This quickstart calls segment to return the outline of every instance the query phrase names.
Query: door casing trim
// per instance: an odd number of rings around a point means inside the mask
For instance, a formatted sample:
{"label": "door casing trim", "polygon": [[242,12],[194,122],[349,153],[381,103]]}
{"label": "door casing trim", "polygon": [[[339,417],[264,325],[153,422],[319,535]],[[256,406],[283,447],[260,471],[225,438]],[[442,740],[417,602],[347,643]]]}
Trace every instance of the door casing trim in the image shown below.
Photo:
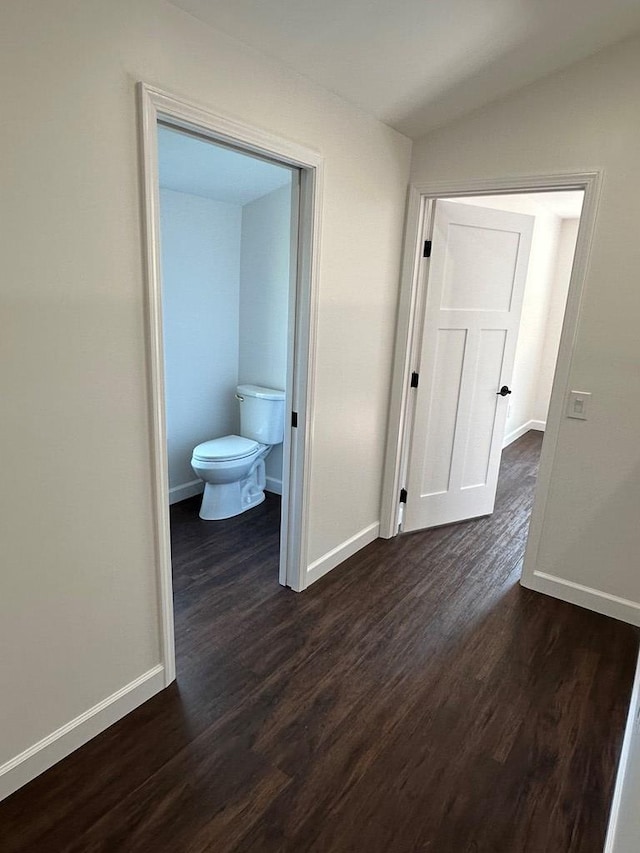
{"label": "door casing trim", "polygon": [[303,590],[308,582],[306,569],[308,533],[309,479],[312,452],[318,286],[324,159],[318,152],[171,94],[140,81],[137,85],[140,146],[145,295],[150,423],[152,498],[154,539],[161,635],[161,656],[167,686],[175,679],[175,646],[170,538],[162,315],[162,299],[157,138],[156,129],[159,121],[229,145],[243,152],[260,155],[300,170],[300,196],[296,279],[296,324],[287,380],[287,397],[298,416],[296,429],[287,429],[283,456],[285,461],[283,483],[289,483],[282,498],[283,543],[279,581],[297,591]]}
{"label": "door casing trim", "polygon": [[584,197],[557,361],[523,570],[523,584],[533,579],[543,530],[545,515],[574,353],[603,179],[602,170],[589,171],[502,177],[473,180],[417,183],[410,186],[407,207],[407,214],[391,392],[387,446],[383,479],[380,536],[388,539],[398,534],[401,518],[400,492],[406,468],[411,434],[413,397],[410,393],[410,375],[417,365],[421,312],[427,287],[428,260],[421,257],[423,235],[430,233],[434,203],[437,198],[508,194],[564,190],[584,190]]}

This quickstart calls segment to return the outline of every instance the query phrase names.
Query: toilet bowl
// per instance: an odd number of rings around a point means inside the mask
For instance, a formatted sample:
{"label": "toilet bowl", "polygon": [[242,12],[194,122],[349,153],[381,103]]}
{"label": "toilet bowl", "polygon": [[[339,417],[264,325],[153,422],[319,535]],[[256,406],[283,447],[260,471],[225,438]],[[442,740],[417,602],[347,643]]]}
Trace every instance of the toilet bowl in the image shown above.
{"label": "toilet bowl", "polygon": [[263,502],[265,498],[264,489],[266,484],[265,460],[274,445],[282,442],[284,434],[284,392],[253,385],[239,385],[236,396],[240,404],[241,435],[229,435],[203,442],[194,448],[191,463],[194,473],[206,483],[199,515],[203,520],[218,520],[233,517]]}
{"label": "toilet bowl", "polygon": [[194,448],[191,464],[196,475],[206,483],[199,515],[204,520],[216,520],[232,517],[257,505],[265,500],[264,489],[266,480],[264,470],[264,460],[272,448],[241,436],[230,435],[204,442]]}

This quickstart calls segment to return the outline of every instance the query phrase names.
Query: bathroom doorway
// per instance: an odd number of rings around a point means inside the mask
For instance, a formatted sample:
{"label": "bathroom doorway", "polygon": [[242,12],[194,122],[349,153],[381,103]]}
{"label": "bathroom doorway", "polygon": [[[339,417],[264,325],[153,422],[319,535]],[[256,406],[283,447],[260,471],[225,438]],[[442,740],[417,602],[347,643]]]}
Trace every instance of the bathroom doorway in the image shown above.
{"label": "bathroom doorway", "polygon": [[[264,491],[282,496],[283,480],[284,411],[286,406],[288,339],[292,270],[296,268],[298,170],[242,152],[161,123],[158,128],[158,160],[166,425],[170,505],[204,494],[205,483],[210,484],[199,513],[202,520],[221,521],[264,501]],[[252,429],[246,424],[246,410],[262,406],[265,414]],[[267,435],[268,422],[276,418],[274,435]]]}
{"label": "bathroom doorway", "polygon": [[[300,592],[305,587],[307,476],[310,453],[316,270],[322,161],[314,152],[206,111],[140,83],[139,88],[142,142],[147,260],[149,353],[156,541],[167,684],[175,679],[175,638],[170,518],[180,520],[180,564],[185,565],[185,541],[201,557],[206,549],[212,572],[220,556],[241,545],[263,562],[262,569],[273,573],[273,582]],[[277,547],[268,553],[250,542],[262,532]]]}

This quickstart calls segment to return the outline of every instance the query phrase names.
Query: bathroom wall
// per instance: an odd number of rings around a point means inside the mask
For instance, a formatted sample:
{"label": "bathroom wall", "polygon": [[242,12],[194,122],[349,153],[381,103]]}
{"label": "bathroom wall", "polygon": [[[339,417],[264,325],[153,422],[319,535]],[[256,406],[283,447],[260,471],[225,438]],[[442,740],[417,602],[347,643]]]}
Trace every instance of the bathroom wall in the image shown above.
{"label": "bathroom wall", "polygon": [[[255,384],[284,390],[286,385],[288,324],[288,303],[290,283],[291,217],[291,183],[282,187],[254,201],[244,205],[242,209],[242,236],[240,266],[240,308],[239,312],[240,334],[238,372],[239,382]],[[266,461],[267,489],[282,494],[282,444],[272,450]]]}
{"label": "bathroom wall", "polygon": [[190,466],[191,452],[197,443],[221,435],[237,432],[239,427],[238,411],[234,396],[238,373],[238,344],[240,253],[242,207],[190,194],[161,189],[161,225],[163,280],[163,311],[167,434],[170,498],[172,503],[202,491],[202,483],[195,476]]}

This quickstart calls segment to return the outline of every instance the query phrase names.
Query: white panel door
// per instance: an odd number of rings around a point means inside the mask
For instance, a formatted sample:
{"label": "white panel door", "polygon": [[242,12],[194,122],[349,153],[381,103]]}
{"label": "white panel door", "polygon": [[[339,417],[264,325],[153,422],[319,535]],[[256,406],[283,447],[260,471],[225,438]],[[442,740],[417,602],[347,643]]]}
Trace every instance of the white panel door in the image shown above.
{"label": "white panel door", "polygon": [[403,525],[405,531],[441,525],[489,514],[493,511],[509,395],[501,396],[501,388],[510,386],[535,217],[452,202],[436,201],[419,370],[407,480],[407,496]]}

